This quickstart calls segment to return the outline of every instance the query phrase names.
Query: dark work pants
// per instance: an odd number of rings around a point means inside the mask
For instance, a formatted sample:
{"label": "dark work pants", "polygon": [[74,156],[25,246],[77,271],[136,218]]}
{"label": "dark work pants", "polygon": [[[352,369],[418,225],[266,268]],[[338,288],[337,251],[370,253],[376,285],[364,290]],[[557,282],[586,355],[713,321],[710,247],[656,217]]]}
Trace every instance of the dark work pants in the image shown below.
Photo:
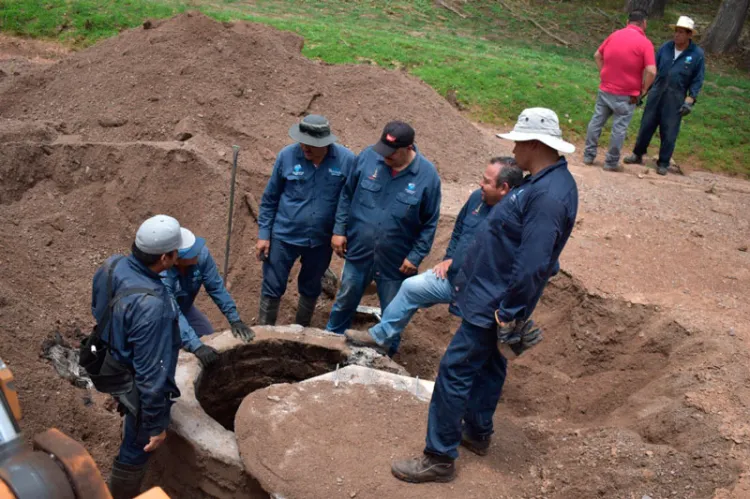
{"label": "dark work pants", "polygon": [[268,259],[263,264],[263,272],[262,295],[277,299],[282,297],[285,292],[290,272],[296,260],[301,258],[301,268],[298,279],[298,290],[301,295],[315,300],[322,292],[322,278],[331,261],[332,251],[330,244],[326,244],[314,247],[305,247],[288,244],[272,238]]}
{"label": "dark work pants", "polygon": [[440,363],[439,371],[430,403],[425,453],[456,459],[463,429],[475,438],[487,436],[493,434],[493,416],[500,398],[506,375],[507,361],[498,351],[496,329],[478,327],[463,321],[453,338]]}
{"label": "dark work pants", "polygon": [[670,95],[669,89],[661,95],[654,98],[649,97],[642,119],[633,153],[639,156],[645,155],[655,132],[659,128],[661,143],[657,165],[668,167],[676,145],[676,141],[679,134],[682,118],[678,112],[684,100],[684,96]]}

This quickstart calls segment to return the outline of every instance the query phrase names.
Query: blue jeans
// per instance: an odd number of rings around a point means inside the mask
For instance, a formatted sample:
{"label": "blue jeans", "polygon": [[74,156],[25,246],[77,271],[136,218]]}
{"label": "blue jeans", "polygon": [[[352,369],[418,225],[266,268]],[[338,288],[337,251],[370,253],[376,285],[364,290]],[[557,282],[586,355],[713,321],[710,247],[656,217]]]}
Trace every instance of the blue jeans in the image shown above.
{"label": "blue jeans", "polygon": [[208,318],[193,304],[190,309],[182,314],[199,337],[213,334],[214,330]]}
{"label": "blue jeans", "polygon": [[370,334],[381,346],[389,345],[394,354],[398,349],[401,339],[401,334],[418,309],[431,307],[436,304],[452,302],[452,286],[447,279],[438,278],[431,269],[426,272],[409,278],[404,281],[395,297],[384,311],[380,323],[369,329]]}
{"label": "blue jeans", "polygon": [[322,292],[322,278],[330,263],[333,251],[330,245],[326,244],[314,247],[308,247],[292,245],[276,239],[271,239],[269,257],[263,263],[263,280],[261,294],[265,296],[276,299],[281,298],[285,293],[290,272],[296,260],[301,258],[301,268],[298,278],[298,292],[305,297],[316,299]]}
{"label": "blue jeans", "polygon": [[485,328],[474,326],[464,320],[454,336],[440,363],[439,370],[430,404],[427,431],[425,453],[457,459],[458,455],[457,449],[461,441],[462,430],[466,430],[475,439],[493,434],[493,417],[505,382],[507,362],[497,348],[496,328]]}
{"label": "blue jeans", "polygon": [[396,295],[404,279],[390,280],[381,279],[375,275],[374,261],[352,263],[346,260],[342,274],[341,285],[331,312],[326,329],[337,334],[343,334],[345,330],[349,329],[357,307],[368,285],[375,279],[381,310],[385,310]]}
{"label": "blue jeans", "polygon": [[141,466],[146,464],[151,453],[144,451],[144,447],[149,443],[150,438],[147,432],[142,429],[137,427],[136,417],[129,413],[124,416],[124,432],[123,437],[117,458],[117,461],[121,463],[136,466]]}

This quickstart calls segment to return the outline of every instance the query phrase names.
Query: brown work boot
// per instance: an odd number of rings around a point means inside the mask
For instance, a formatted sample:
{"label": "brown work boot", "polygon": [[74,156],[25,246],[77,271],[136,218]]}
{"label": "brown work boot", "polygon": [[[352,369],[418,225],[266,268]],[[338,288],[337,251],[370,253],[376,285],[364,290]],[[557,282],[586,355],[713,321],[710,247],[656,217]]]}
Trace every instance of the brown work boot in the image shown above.
{"label": "brown work boot", "polygon": [[346,336],[348,342],[355,346],[375,348],[378,349],[383,349],[384,347],[378,344],[375,340],[369,333],[369,331],[365,331],[349,329],[344,332],[345,338]]}
{"label": "brown work boot", "polygon": [[420,455],[422,456],[410,459],[394,461],[392,464],[392,474],[400,480],[411,483],[442,482],[451,482],[455,477],[455,465],[454,460],[445,457],[441,457],[425,454]]}
{"label": "brown work boot", "polygon": [[485,456],[488,454],[491,441],[491,436],[487,436],[478,438],[474,438],[465,431],[462,434],[461,445],[470,451],[480,456]]}

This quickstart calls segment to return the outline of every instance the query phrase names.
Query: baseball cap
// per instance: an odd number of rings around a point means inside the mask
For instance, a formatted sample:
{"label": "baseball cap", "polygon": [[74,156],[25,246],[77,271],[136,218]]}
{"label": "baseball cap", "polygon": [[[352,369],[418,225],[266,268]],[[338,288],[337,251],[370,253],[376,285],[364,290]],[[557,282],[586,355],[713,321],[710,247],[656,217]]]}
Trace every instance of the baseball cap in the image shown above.
{"label": "baseball cap", "polygon": [[205,245],[205,239],[200,237],[196,237],[193,232],[183,227],[182,229],[181,227],[182,243],[178,250],[178,257],[181,259],[191,259],[198,256]]}
{"label": "baseball cap", "polygon": [[171,252],[180,248],[182,244],[182,235],[179,223],[176,219],[167,215],[156,215],[143,222],[137,231],[135,241],[136,247],[143,252],[150,255],[159,255]]}
{"label": "baseball cap", "polygon": [[407,123],[400,121],[391,121],[385,126],[380,139],[373,147],[374,151],[384,157],[392,155],[397,149],[410,146],[414,143],[415,133],[414,129]]}

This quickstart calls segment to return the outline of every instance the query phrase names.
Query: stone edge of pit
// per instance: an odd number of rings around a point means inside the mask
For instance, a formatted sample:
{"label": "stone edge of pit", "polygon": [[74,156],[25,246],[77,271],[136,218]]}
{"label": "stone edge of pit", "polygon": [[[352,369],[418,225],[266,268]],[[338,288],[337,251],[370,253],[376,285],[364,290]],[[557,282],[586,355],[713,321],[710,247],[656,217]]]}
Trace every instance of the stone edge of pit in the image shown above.
{"label": "stone edge of pit", "polygon": [[[278,338],[289,340],[297,340],[332,348],[340,348],[349,358],[352,363],[335,371],[305,380],[302,382],[323,381],[387,386],[400,391],[409,391],[425,401],[430,398],[434,383],[361,365],[372,362],[405,373],[402,367],[372,349],[351,347],[347,345],[343,336],[317,329],[292,326],[253,327],[257,340]],[[226,429],[204,411],[196,397],[195,389],[202,372],[202,366],[194,354],[180,351],[175,379],[181,394],[172,407],[170,429],[198,448],[226,464],[244,469],[234,433]],[[234,337],[229,330],[203,338],[203,342],[222,352],[242,345],[242,341]]]}

